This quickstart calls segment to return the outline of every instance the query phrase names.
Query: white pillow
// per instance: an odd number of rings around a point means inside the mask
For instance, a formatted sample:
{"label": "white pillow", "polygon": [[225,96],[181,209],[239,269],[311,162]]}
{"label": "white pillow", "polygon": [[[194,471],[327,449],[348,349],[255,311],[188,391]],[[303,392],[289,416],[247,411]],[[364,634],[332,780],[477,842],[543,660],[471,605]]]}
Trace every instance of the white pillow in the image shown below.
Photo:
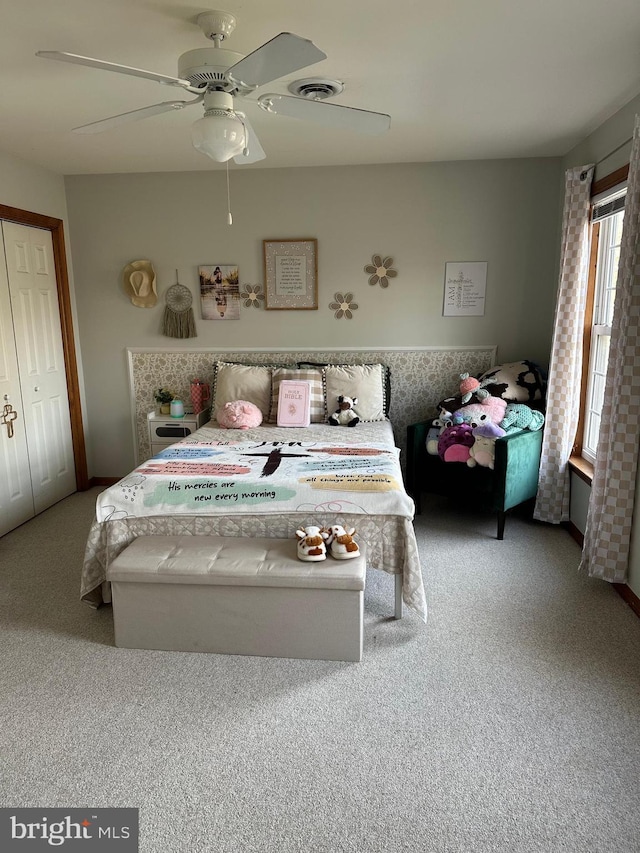
{"label": "white pillow", "polygon": [[271,379],[272,371],[271,367],[246,365],[235,363],[217,362],[216,369],[214,412],[216,416],[226,403],[238,400],[243,400],[253,403],[262,411],[264,421],[268,420],[271,401]]}
{"label": "white pillow", "polygon": [[354,410],[362,421],[379,421],[386,420],[385,409],[385,386],[383,364],[369,364],[367,365],[327,365],[323,370],[323,380],[325,393],[326,417],[335,412],[338,407],[338,399],[340,395],[359,398]]}
{"label": "white pillow", "polygon": [[279,391],[282,380],[297,380],[310,382],[311,387],[310,402],[310,423],[323,423],[325,419],[325,411],[322,373],[321,369],[302,369],[285,367],[274,369],[272,374],[271,409],[269,421],[275,423],[277,418]]}

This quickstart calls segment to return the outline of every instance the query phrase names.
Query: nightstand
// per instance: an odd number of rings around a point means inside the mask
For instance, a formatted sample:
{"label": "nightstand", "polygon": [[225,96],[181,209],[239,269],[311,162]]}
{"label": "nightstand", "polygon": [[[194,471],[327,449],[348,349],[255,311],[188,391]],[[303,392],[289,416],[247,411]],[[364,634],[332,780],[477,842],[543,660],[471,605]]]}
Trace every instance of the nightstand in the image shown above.
{"label": "nightstand", "polygon": [[155,411],[148,414],[148,425],[151,456],[155,456],[166,447],[189,435],[210,421],[210,411],[206,409],[197,414],[186,414],[181,418],[173,418]]}

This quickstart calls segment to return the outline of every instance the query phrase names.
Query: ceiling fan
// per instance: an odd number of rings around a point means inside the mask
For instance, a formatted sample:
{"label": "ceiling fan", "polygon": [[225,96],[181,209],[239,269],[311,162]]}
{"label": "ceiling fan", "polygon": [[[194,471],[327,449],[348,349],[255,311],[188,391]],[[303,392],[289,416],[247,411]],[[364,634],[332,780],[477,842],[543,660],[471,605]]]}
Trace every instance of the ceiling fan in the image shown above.
{"label": "ceiling fan", "polygon": [[[197,96],[193,99],[166,101],[90,123],[73,129],[77,133],[101,132],[130,122],[202,102],[205,116],[192,125],[192,140],[195,148],[218,162],[225,162],[233,158],[237,164],[249,164],[264,159],[266,155],[245,113],[235,109],[235,99],[244,98],[265,84],[325,59],[326,55],[309,40],[287,32],[282,32],[246,56],[221,47],[221,43],[235,30],[236,18],[227,11],[207,11],[198,15],[195,21],[214,46],[187,51],[178,58],[178,78],[71,53],[56,51],[37,51],[37,56],[153,80],[164,85],[178,87]],[[271,93],[260,95],[257,100],[259,107],[268,112],[316,122],[326,127],[350,129],[369,134],[383,133],[390,127],[390,115],[329,103],[321,99],[341,91],[341,84],[320,80],[317,85],[311,80],[300,81],[301,86],[295,91],[303,97]]]}

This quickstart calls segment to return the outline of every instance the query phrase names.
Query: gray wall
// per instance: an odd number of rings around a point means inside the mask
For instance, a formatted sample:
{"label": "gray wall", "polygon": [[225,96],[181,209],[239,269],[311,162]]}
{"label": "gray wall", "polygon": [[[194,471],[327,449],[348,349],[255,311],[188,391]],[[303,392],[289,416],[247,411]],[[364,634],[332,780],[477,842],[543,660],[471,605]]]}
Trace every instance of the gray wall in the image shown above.
{"label": "gray wall", "polygon": [[[125,355],[125,347],[368,347],[497,344],[500,361],[531,358],[547,365],[557,284],[560,166],[558,158],[358,167],[230,170],[233,227],[226,224],[226,185],[224,171],[67,177],[66,185],[91,438],[89,469],[93,476],[124,475],[134,461]],[[240,321],[204,321],[199,318],[197,264],[232,263],[239,265],[241,283],[264,283],[262,239],[317,237],[318,241],[319,311],[241,311]],[[485,317],[442,318],[444,267],[446,261],[488,261],[488,275]],[[198,338],[182,341],[161,336],[165,289],[175,282],[175,269],[193,294]],[[134,308],[122,289],[120,275],[127,261],[148,257],[157,271],[159,302],[153,309]],[[399,274],[387,290],[369,286],[363,268],[375,253],[392,256]],[[336,320],[328,307],[336,291],[351,291],[360,307],[351,321]]]}
{"label": "gray wall", "polygon": [[[600,178],[616,170],[629,161],[631,144],[628,140],[632,137],[636,113],[640,115],[640,94],[626,105],[575,148],[566,155],[563,162],[563,169],[597,162],[595,177]],[[576,475],[572,473],[572,490],[571,519],[578,529],[584,533],[588,506],[588,500],[584,490],[590,490]],[[640,596],[640,522],[638,514],[638,504],[636,501],[628,584],[636,595]],[[640,464],[636,484],[636,495],[640,482]],[[620,150],[609,156],[610,152],[620,146]]]}
{"label": "gray wall", "polygon": [[595,181],[611,173],[622,166],[629,163],[631,144],[630,139],[633,133],[635,115],[640,113],[640,95],[638,95],[606,121],[567,154],[563,160],[563,169],[596,162]]}
{"label": "gray wall", "polygon": [[21,209],[66,220],[67,216],[67,209],[63,177],[0,150],[0,203]]}

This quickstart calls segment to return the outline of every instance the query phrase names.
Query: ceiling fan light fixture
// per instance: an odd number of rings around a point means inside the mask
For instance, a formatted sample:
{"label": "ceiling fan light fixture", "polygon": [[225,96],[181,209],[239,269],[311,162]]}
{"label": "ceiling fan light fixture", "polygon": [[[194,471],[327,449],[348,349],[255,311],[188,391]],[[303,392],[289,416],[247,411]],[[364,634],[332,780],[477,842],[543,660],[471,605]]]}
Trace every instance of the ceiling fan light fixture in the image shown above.
{"label": "ceiling fan light fixture", "polygon": [[225,162],[241,153],[245,149],[247,142],[246,128],[243,121],[235,112],[232,107],[233,99],[225,93],[217,92],[208,92],[205,96],[205,116],[193,123],[191,130],[192,141],[195,148],[217,162]]}
{"label": "ceiling fan light fixture", "polygon": [[217,110],[210,111],[192,125],[192,140],[194,147],[214,160],[222,163],[241,153],[245,147],[245,133],[244,124],[235,114]]}

